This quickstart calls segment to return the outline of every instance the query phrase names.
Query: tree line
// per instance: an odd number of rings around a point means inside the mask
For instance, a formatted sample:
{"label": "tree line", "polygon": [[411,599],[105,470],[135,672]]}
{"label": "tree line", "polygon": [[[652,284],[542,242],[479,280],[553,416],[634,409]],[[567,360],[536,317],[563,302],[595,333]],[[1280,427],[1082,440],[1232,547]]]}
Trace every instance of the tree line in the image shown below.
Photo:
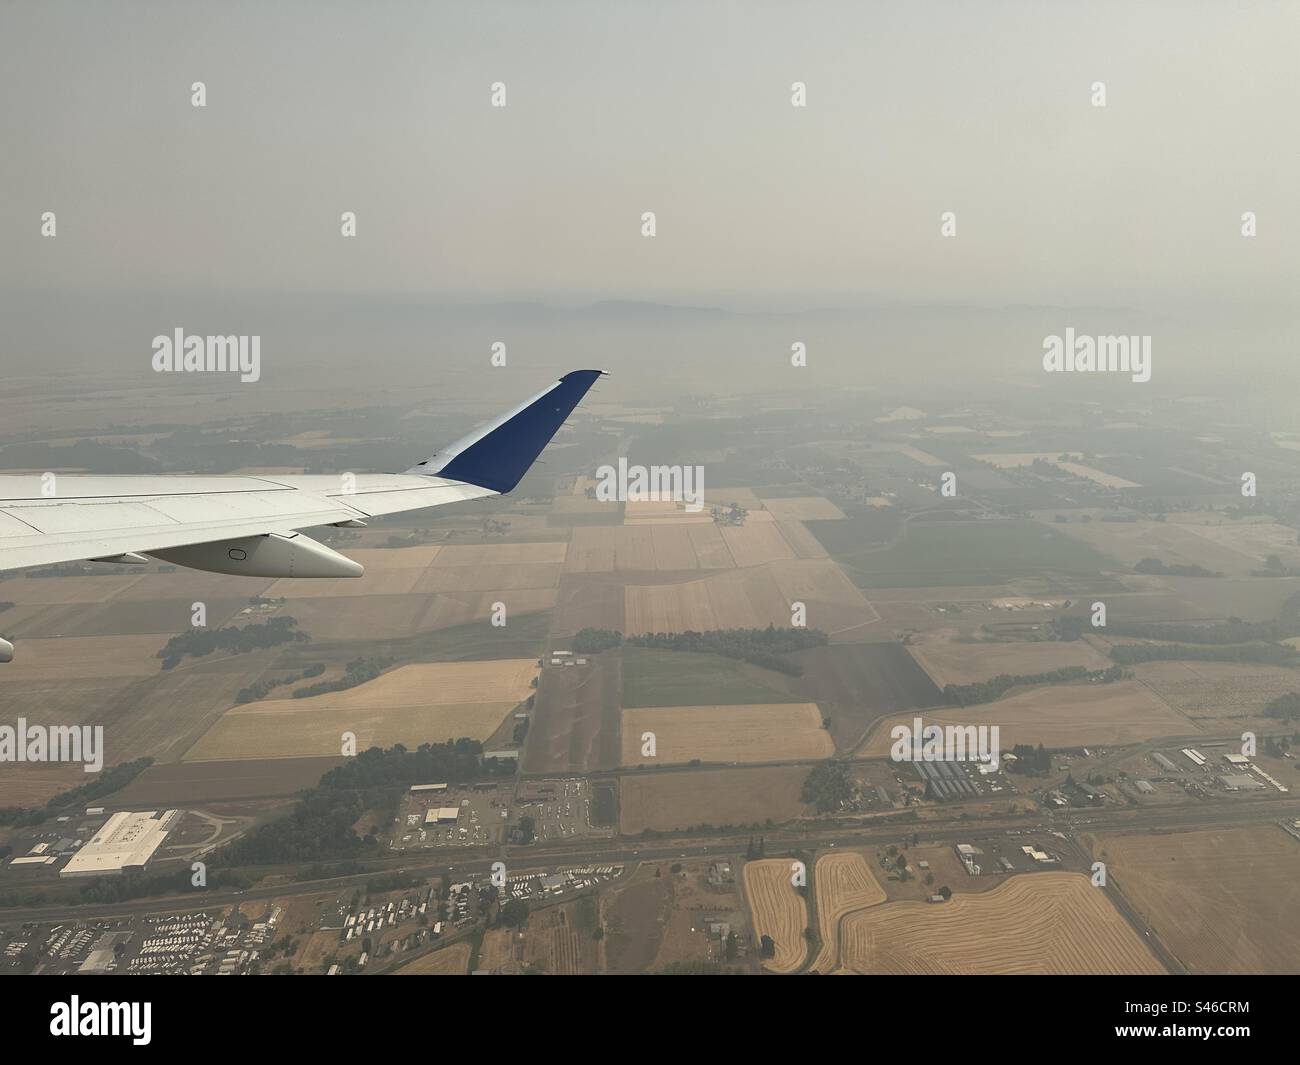
{"label": "tree line", "polygon": [[1095,683],[1112,683],[1121,679],[1124,675],[1123,669],[1117,666],[1099,670],[1090,670],[1081,666],[1069,666],[1042,673],[1014,675],[1002,674],[987,680],[964,684],[949,684],[944,687],[943,694],[948,701],[959,706],[965,706],[993,701],[1015,687],[1066,683],[1080,681]]}

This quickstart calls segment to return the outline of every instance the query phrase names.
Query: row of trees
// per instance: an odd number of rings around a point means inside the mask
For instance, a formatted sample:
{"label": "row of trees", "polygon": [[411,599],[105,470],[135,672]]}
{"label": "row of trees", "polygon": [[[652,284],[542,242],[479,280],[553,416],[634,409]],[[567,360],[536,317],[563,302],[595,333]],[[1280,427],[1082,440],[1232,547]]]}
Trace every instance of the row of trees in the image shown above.
{"label": "row of trees", "polygon": [[260,680],[242,689],[237,693],[236,702],[242,704],[263,699],[267,695],[276,688],[295,683],[321,675],[327,667],[322,663],[317,663],[308,667],[301,672],[289,675],[281,678]]}
{"label": "row of trees", "polygon": [[793,676],[801,675],[803,669],[783,656],[808,648],[827,645],[829,639],[824,631],[810,628],[779,628],[770,624],[767,628],[712,630],[701,632],[690,630],[679,633],[656,633],[627,637],[614,630],[583,629],[574,637],[573,648],[576,653],[595,653],[624,644],[652,649],[694,653],[711,653],[748,662]]}
{"label": "row of trees", "polygon": [[170,670],[180,663],[185,656],[202,657],[219,650],[237,654],[247,653],[292,642],[305,642],[311,638],[308,634],[296,630],[297,622],[293,617],[284,616],[271,619],[263,624],[214,628],[194,628],[171,638],[156,656],[163,659],[162,670]]}
{"label": "row of trees", "polygon": [[1118,666],[1100,670],[1089,670],[1081,666],[1070,666],[1042,673],[1017,675],[1001,674],[988,680],[964,684],[947,684],[943,690],[944,696],[951,703],[964,706],[988,702],[999,698],[1014,687],[1075,682],[1110,683],[1120,680],[1125,672]]}
{"label": "row of trees", "polygon": [[0,825],[27,826],[41,824],[49,817],[58,815],[67,809],[88,805],[124,787],[154,762],[153,758],[148,756],[119,764],[100,773],[89,783],[75,787],[60,793],[48,800],[45,806],[36,808],[10,807],[0,808]]}

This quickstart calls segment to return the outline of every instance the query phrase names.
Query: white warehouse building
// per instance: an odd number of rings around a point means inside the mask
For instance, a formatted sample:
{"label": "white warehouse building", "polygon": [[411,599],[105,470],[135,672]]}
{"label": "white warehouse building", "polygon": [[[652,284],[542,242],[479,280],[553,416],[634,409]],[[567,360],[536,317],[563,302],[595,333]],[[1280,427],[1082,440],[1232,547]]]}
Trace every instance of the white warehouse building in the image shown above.
{"label": "white warehouse building", "polygon": [[99,831],[80,849],[60,872],[61,877],[112,875],[143,871],[180,816],[177,810],[137,812],[124,811],[113,814]]}

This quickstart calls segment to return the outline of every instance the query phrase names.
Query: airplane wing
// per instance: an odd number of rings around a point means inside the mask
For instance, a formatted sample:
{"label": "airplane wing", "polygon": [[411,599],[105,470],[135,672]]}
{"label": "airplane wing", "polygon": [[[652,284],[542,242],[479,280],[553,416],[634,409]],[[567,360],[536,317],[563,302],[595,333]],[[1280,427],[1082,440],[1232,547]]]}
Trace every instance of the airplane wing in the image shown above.
{"label": "airplane wing", "polygon": [[286,577],[361,576],[362,566],[299,532],[302,528],[363,523],[369,518],[511,492],[603,371],[578,369],[525,402],[402,474],[250,477],[165,476],[161,477],[57,475],[0,477],[0,571],[86,559],[141,563],[146,555],[198,569],[249,576]]}

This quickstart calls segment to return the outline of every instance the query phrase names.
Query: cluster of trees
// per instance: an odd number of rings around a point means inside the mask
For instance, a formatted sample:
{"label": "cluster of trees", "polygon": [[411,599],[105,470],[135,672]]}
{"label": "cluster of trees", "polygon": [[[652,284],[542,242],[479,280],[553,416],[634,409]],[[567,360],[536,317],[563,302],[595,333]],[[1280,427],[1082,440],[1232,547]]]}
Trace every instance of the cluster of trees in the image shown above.
{"label": "cluster of trees", "polygon": [[454,783],[478,778],[485,770],[479,765],[483,746],[477,741],[462,739],[438,744],[426,744],[411,752],[400,745],[387,749],[371,748],[325,773],[316,787],[303,793],[289,817],[261,825],[222,848],[217,855],[218,864],[229,866],[354,860],[379,848],[374,835],[358,836],[353,827],[365,810],[394,809],[402,791],[412,784],[432,780]]}
{"label": "cluster of trees", "polygon": [[587,627],[581,630],[573,637],[572,648],[575,653],[584,654],[593,654],[619,646],[623,643],[623,635],[619,631]]}
{"label": "cluster of trees", "polygon": [[162,670],[171,670],[187,655],[201,657],[219,650],[228,651],[233,654],[242,654],[291,642],[305,642],[311,638],[308,634],[296,630],[297,622],[293,617],[284,616],[271,619],[263,624],[225,627],[213,629],[193,628],[170,639],[156,657],[163,659]]}
{"label": "cluster of trees", "polygon": [[814,766],[803,784],[801,791],[801,801],[814,804],[819,812],[832,812],[839,809],[853,798],[855,786],[844,764],[836,761],[826,761]]}
{"label": "cluster of trees", "polygon": [[1051,753],[1040,744],[1036,749],[1030,745],[1018,744],[1013,747],[1011,754],[1015,755],[1015,760],[1008,761],[1006,766],[1007,772],[1031,775],[1042,775],[1051,771]]}
{"label": "cluster of trees", "polygon": [[674,633],[657,633],[627,638],[627,644],[655,649],[683,652],[710,653],[745,661],[793,676],[801,675],[803,668],[781,656],[801,650],[828,644],[828,637],[824,631],[806,628],[778,628],[770,624],[766,629],[737,629]]}
{"label": "cluster of trees", "polygon": [[259,681],[242,689],[237,693],[236,701],[241,704],[261,700],[275,688],[319,676],[324,672],[326,667],[322,662],[310,666],[301,672],[277,679],[268,679]]}
{"label": "cluster of trees", "polygon": [[1102,670],[1089,670],[1081,666],[1073,666],[1036,674],[1013,675],[1001,674],[988,680],[966,684],[947,684],[943,690],[946,700],[959,706],[965,706],[992,701],[1000,697],[1013,688],[1019,686],[1070,683],[1076,681],[1086,681],[1096,683],[1110,683],[1120,680],[1125,673],[1118,665]]}
{"label": "cluster of trees", "polygon": [[1187,577],[1223,577],[1222,572],[1212,571],[1198,565],[1180,564],[1167,564],[1157,558],[1147,557],[1138,561],[1134,568],[1135,572],[1145,574],[1163,575]]}
{"label": "cluster of trees", "polygon": [[303,698],[353,688],[378,677],[393,661],[388,658],[375,656],[355,659],[346,665],[344,676],[332,681],[325,681],[294,690],[292,694],[294,698]]}
{"label": "cluster of trees", "polygon": [[1287,666],[1294,665],[1300,652],[1290,646],[1274,643],[1257,642],[1222,646],[1203,646],[1180,644],[1126,644],[1113,646],[1108,653],[1113,660],[1124,665],[1161,660],[1190,660],[1262,663]]}
{"label": "cluster of trees", "polygon": [[1263,710],[1263,715],[1288,721],[1300,718],[1300,693],[1294,692],[1288,692],[1268,702]]}
{"label": "cluster of trees", "polygon": [[29,826],[43,823],[48,817],[55,816],[68,809],[88,805],[124,787],[154,762],[153,757],[143,757],[132,761],[122,763],[100,773],[89,783],[75,787],[54,796],[42,807],[33,808],[15,807],[0,807],[0,825]]}

